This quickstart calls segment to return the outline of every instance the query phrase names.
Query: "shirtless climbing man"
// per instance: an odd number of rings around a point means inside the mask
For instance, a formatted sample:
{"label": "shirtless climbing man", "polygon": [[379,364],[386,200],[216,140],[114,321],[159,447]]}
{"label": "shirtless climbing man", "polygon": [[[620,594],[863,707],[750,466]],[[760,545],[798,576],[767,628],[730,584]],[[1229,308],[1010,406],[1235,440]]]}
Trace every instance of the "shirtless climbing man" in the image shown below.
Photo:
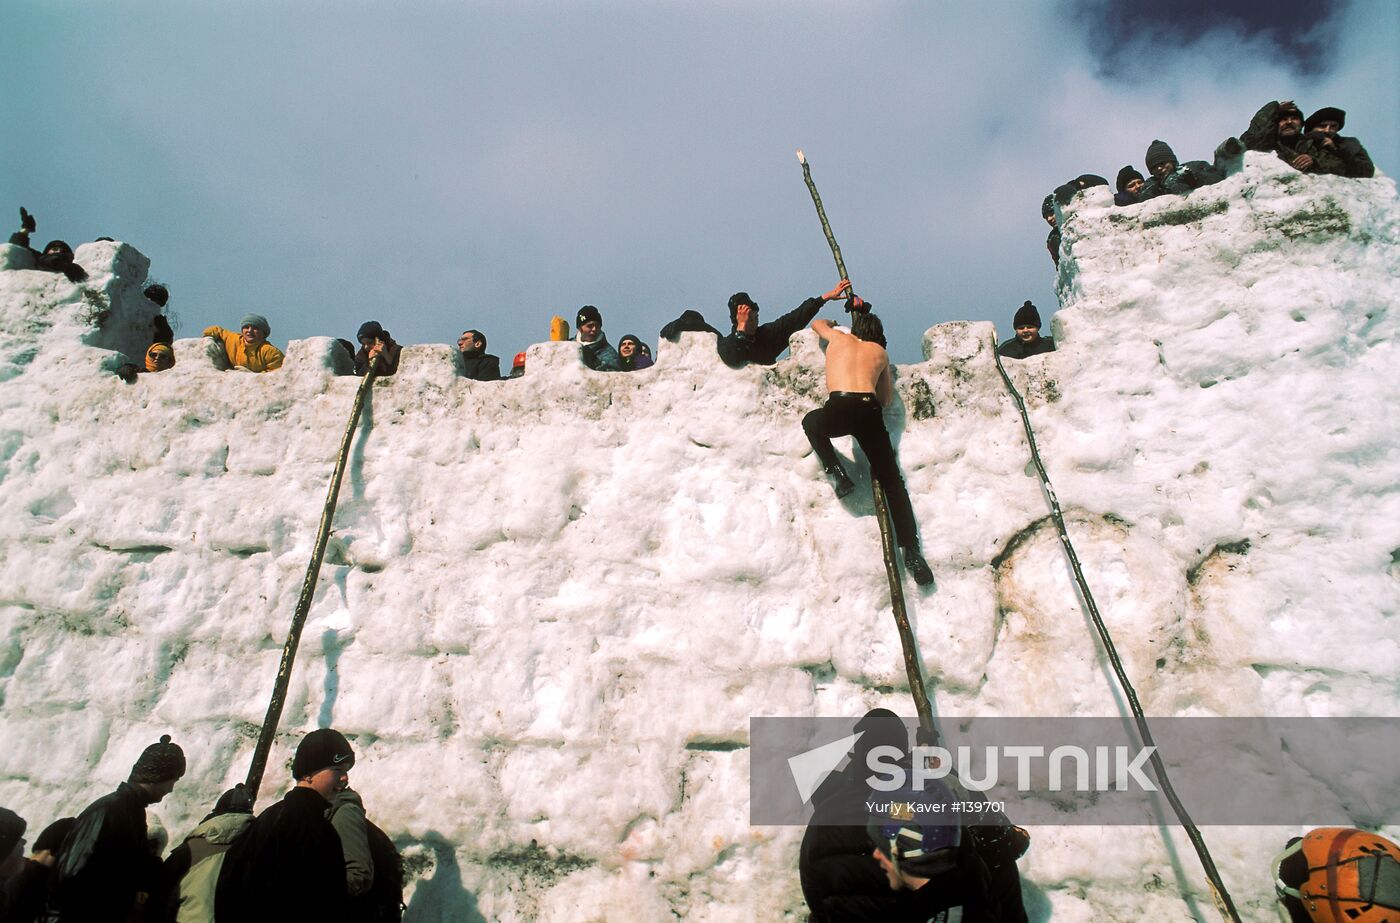
{"label": "shirtless climbing man", "polygon": [[[883,419],[883,408],[892,398],[892,381],[882,323],[857,296],[852,298],[848,306],[852,313],[850,332],[835,327],[830,320],[818,319],[810,325],[826,344],[826,379],[829,395],[826,405],[805,415],[802,426],[839,498],[848,495],[855,486],[843,468],[831,441],[833,436],[852,435],[870,462],[872,474],[884,491],[907,571],[921,587],[933,584],[933,573],[922,555],[911,503]],[[843,280],[837,291],[849,290],[849,281]]]}

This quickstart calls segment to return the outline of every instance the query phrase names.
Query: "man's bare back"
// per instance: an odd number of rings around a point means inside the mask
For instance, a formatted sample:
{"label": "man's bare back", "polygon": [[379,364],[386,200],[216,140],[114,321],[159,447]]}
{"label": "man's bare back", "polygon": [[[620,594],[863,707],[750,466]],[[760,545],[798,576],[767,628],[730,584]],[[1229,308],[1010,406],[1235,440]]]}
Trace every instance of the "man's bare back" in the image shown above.
{"label": "man's bare back", "polygon": [[891,397],[892,383],[886,350],[877,343],[864,341],[844,330],[834,327],[830,321],[818,318],[811,326],[827,344],[826,355],[826,384],[829,392],[867,393],[876,395],[882,406],[887,405]]}

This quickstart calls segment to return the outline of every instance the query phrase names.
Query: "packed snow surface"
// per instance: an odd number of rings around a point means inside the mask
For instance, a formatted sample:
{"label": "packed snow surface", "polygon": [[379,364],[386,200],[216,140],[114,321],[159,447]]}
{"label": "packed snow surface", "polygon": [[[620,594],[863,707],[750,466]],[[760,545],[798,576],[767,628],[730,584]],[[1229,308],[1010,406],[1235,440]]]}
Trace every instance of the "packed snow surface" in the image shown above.
{"label": "packed snow surface", "polygon": [[[839,503],[821,476],[798,423],[825,395],[818,339],[804,331],[776,367],[723,368],[704,333],[660,345],[657,367],[633,375],[588,372],[569,343],[533,346],[523,380],[467,382],[447,345],[407,347],[398,376],[375,382],[359,427],[261,803],[278,798],[296,739],[319,724],[347,732],[359,753],[351,781],[412,862],[410,920],[801,920],[805,915],[795,867],[801,830],[748,825],[748,717],[859,714],[879,704],[912,715],[868,488]],[[1064,209],[1057,353],[1011,365],[1093,591],[1149,715],[1395,716],[1400,685],[1400,401],[1396,388],[1400,215],[1393,181],[1304,176],[1252,154],[1239,174],[1189,196],[1114,209],[1106,189],[1089,190]],[[358,380],[330,338],[290,342],[283,370],[261,375],[221,370],[201,339],[177,340],[177,367],[126,385],[111,370],[143,353],[154,307],[141,296],[148,258],[120,242],[80,246],[87,284],[25,269],[21,250],[3,251],[0,296],[0,799],[39,827],[113,788],[145,745],[170,732],[189,755],[189,774],[153,813],[177,841],[248,768]],[[925,336],[926,361],[897,368],[897,399],[887,413],[938,587],[905,589],[937,709],[942,715],[1117,716],[1122,708],[1071,581],[1014,405],[994,368],[990,323],[936,325]],[[1201,871],[1179,829],[1039,827],[1021,866],[1033,921],[1215,919]],[[1275,920],[1267,863],[1290,829],[1205,828],[1224,879],[1247,920]],[[249,304],[273,322],[296,306]]]}

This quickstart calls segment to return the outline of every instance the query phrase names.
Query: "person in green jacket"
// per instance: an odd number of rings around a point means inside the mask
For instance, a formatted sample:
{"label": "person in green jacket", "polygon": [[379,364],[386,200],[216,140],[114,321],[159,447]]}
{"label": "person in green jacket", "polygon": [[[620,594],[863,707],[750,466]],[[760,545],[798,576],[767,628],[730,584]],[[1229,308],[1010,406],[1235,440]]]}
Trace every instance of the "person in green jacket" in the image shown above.
{"label": "person in green jacket", "polygon": [[1332,107],[1324,107],[1311,114],[1303,125],[1305,133],[1323,148],[1340,158],[1344,171],[1341,175],[1356,178],[1372,178],[1376,169],[1367,151],[1355,137],[1344,137],[1339,134],[1345,123],[1345,111]]}
{"label": "person in green jacket", "polygon": [[374,880],[374,868],[368,840],[367,819],[361,796],[348,787],[336,793],[331,800],[331,808],[327,815],[340,839],[345,859],[347,887],[352,900],[368,892]]}
{"label": "person in green jacket", "polygon": [[1215,165],[1199,160],[1180,163],[1170,146],[1161,140],[1154,140],[1147,149],[1145,163],[1151,176],[1138,191],[1136,199],[1141,202],[1164,195],[1184,196],[1195,189],[1222,181],[1226,176],[1223,161],[1242,152],[1239,139],[1229,138],[1215,150]]}
{"label": "person in green jacket", "polygon": [[1291,100],[1268,102],[1258,110],[1240,139],[1248,150],[1274,152],[1283,161],[1301,172],[1340,175],[1346,175],[1346,163],[1336,151],[1331,149],[1320,140],[1305,133],[1303,114]]}

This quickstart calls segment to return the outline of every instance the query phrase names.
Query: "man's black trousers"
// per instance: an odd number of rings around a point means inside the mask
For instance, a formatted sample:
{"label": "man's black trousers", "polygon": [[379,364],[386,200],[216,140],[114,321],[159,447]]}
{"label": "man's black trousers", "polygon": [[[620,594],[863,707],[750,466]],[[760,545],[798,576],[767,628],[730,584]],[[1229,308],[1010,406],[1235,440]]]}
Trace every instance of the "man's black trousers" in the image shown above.
{"label": "man's black trousers", "polygon": [[883,420],[881,407],[875,395],[866,393],[832,392],[825,407],[810,412],[803,418],[803,428],[824,469],[839,465],[839,459],[831,441],[832,436],[852,435],[869,461],[873,475],[883,488],[894,524],[899,545],[904,548],[919,546],[912,506]]}

